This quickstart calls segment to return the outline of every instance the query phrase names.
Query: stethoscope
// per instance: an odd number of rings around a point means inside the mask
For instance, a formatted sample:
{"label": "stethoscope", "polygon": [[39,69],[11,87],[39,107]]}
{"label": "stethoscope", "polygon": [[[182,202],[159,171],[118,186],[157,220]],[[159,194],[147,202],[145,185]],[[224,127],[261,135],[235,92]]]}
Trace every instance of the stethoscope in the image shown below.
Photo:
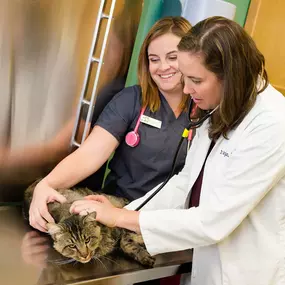
{"label": "stethoscope", "polygon": [[[185,138],[188,138],[188,141],[193,139],[193,130],[200,127],[218,108],[220,106],[218,106],[212,110],[207,112],[202,118],[194,121],[190,117],[193,110],[195,108],[193,99],[191,97],[188,113],[188,117],[190,121],[188,126],[184,129],[173,159],[171,171],[166,179],[158,188],[154,193],[153,193],[143,202],[134,211],[138,211],[147,203],[166,185],[173,175],[175,170],[176,163],[179,151],[183,142]],[[137,122],[134,131],[129,132],[126,136],[125,140],[127,144],[131,143],[133,145],[129,145],[133,147],[137,145],[138,145],[140,138],[139,139],[138,129],[140,122],[141,117],[143,114],[146,108],[142,108]]]}
{"label": "stethoscope", "polygon": [[137,121],[135,127],[133,131],[128,132],[126,136],[125,137],[125,141],[127,145],[131,147],[135,147],[139,144],[140,138],[138,131],[141,120],[141,118],[143,115],[145,111],[146,107],[142,107]]}

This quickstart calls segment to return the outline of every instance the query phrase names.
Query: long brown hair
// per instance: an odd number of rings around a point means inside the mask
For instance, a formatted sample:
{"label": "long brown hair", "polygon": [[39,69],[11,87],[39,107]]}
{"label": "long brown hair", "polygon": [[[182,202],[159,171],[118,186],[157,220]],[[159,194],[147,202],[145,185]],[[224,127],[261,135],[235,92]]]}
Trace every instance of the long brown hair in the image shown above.
{"label": "long brown hair", "polygon": [[243,28],[233,21],[222,17],[212,17],[198,23],[183,37],[178,46],[179,51],[184,51],[194,53],[201,54],[204,60],[204,66],[210,71],[214,73],[223,85],[223,92],[219,108],[212,116],[209,132],[210,138],[217,139],[221,134],[227,139],[227,133],[238,125],[252,108],[256,100],[257,95],[265,89],[268,85],[268,77],[265,68],[265,61],[264,57],[257,48],[253,40],[243,29]]}
{"label": "long brown hair", "polygon": [[[155,39],[165,34],[170,33],[182,38],[191,27],[190,23],[182,17],[166,17],[157,21],[152,27],[148,33],[142,45],[139,56],[138,61],[138,78],[142,91],[142,106],[149,106],[150,110],[154,112],[158,110],[160,106],[160,100],[158,88],[156,84],[151,77],[149,70],[148,48],[150,43]],[[184,95],[182,101],[180,105],[181,110],[186,108],[188,96]]]}

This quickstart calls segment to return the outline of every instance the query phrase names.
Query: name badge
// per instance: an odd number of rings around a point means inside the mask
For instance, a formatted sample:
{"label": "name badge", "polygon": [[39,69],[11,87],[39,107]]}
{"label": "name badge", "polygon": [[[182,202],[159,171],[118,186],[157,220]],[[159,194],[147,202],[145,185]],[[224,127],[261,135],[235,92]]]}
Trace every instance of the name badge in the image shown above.
{"label": "name badge", "polygon": [[142,115],[140,121],[145,124],[152,126],[156,128],[161,128],[162,122],[156,119],[149,117],[145,115]]}

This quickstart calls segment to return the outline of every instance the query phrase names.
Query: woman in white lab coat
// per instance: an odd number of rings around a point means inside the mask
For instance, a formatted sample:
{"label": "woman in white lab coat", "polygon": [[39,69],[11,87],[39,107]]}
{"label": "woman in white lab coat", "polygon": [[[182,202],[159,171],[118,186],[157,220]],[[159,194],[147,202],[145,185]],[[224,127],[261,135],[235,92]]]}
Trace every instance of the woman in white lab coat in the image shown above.
{"label": "woman in white lab coat", "polygon": [[179,68],[183,75],[185,84],[184,92],[190,94],[201,112],[219,107],[214,113],[197,131],[188,155],[184,169],[177,175],[139,212],[130,210],[135,208],[152,192],[130,204],[128,210],[115,208],[101,196],[92,196],[83,201],[77,201],[71,206],[71,211],[83,214],[92,211],[97,211],[97,220],[107,225],[121,227],[141,232],[148,251],[153,255],[161,253],[194,248],[194,254],[191,281],[191,285],[278,285],[285,284],[285,98],[268,83],[267,73],[264,68],[264,57],[258,50],[253,41],[237,23],[221,17],[213,17],[199,23],[179,42]]}

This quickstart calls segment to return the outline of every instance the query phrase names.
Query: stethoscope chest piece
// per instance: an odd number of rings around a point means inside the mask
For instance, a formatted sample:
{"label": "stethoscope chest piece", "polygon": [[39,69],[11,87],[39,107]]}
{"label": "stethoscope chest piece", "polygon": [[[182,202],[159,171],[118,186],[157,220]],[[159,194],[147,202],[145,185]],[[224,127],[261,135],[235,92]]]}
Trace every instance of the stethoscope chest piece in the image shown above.
{"label": "stethoscope chest piece", "polygon": [[131,147],[135,147],[139,144],[140,138],[139,134],[137,133],[138,132],[132,131],[128,133],[127,134],[125,138],[125,141],[127,145]]}
{"label": "stethoscope chest piece", "polygon": [[138,131],[138,130],[140,123],[141,118],[145,111],[146,107],[142,107],[134,130],[127,133],[125,137],[125,141],[127,145],[131,147],[135,147],[139,144],[140,138]]}

